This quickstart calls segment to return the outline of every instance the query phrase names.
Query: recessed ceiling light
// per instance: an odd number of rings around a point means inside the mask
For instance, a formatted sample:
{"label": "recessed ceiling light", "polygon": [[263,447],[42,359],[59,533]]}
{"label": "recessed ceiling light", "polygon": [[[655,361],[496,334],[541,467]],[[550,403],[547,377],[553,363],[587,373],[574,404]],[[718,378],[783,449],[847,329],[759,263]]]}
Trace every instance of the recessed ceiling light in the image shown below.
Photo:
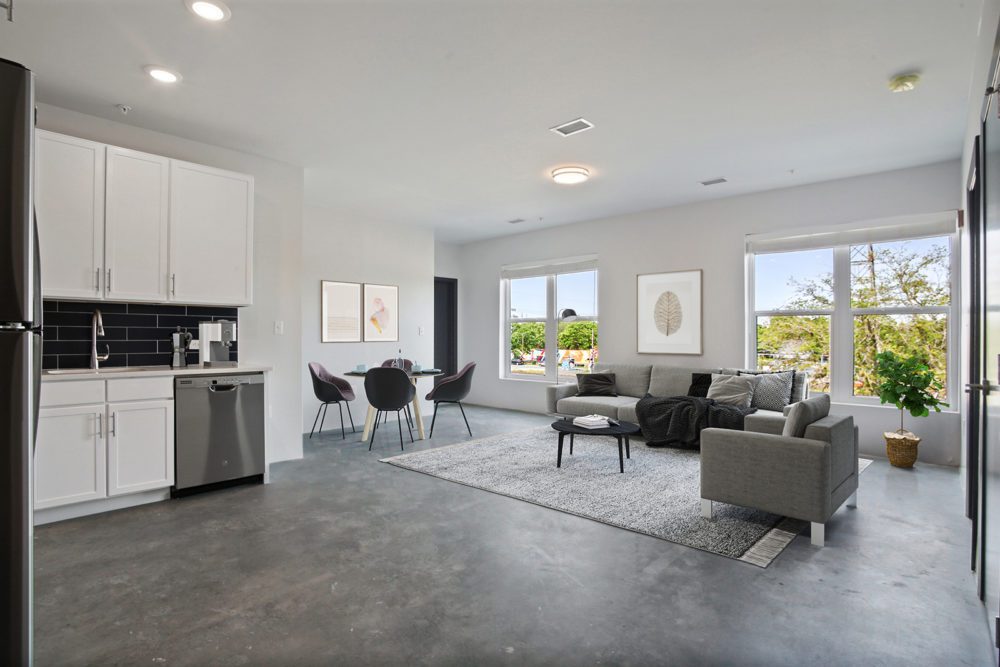
{"label": "recessed ceiling light", "polygon": [[554,169],[551,173],[552,178],[556,183],[561,184],[570,185],[582,183],[589,179],[590,175],[590,171],[584,167],[574,166],[567,166]]}
{"label": "recessed ceiling light", "polygon": [[228,20],[231,16],[231,12],[228,6],[219,0],[185,0],[185,4],[190,11],[201,18],[213,22],[222,22]]}
{"label": "recessed ceiling light", "polygon": [[920,75],[917,73],[907,73],[892,77],[889,81],[888,86],[891,91],[895,93],[912,91],[917,85],[920,80]]}
{"label": "recessed ceiling light", "polygon": [[144,71],[151,77],[157,81],[164,83],[177,83],[182,77],[177,73],[161,66],[155,65],[148,65],[144,67]]}

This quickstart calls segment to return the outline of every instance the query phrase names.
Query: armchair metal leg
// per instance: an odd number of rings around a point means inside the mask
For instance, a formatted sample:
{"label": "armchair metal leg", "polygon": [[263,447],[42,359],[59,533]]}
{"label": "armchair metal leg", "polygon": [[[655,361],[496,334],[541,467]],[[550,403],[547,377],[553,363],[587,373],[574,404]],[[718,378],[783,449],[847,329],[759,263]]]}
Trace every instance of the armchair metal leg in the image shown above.
{"label": "armchair metal leg", "polygon": [[713,513],[713,501],[706,499],[701,499],[701,517],[711,520],[714,518]]}
{"label": "armchair metal leg", "polygon": [[436,416],[438,408],[439,403],[435,401],[434,406],[434,410],[432,419],[432,423],[429,435],[429,439],[433,437],[433,433],[434,427],[436,420]]}
{"label": "armchair metal leg", "polygon": [[851,495],[847,501],[847,506],[852,508],[856,508],[858,503],[858,492],[857,490]]}
{"label": "armchair metal leg", "polygon": [[377,411],[374,419],[372,428],[369,440],[369,451],[371,451],[377,430],[381,411]]}
{"label": "armchair metal leg", "polygon": [[346,439],[346,434],[343,417],[343,405],[339,402],[337,403],[340,415],[340,419],[342,434],[342,439]]}
{"label": "armchair metal leg", "polygon": [[466,424],[470,437],[472,437],[472,432],[465,414],[464,409],[461,402],[457,401],[459,406]]}
{"label": "armchair metal leg", "polygon": [[397,426],[399,431],[399,435],[401,451],[404,451],[404,444],[401,427],[402,420],[402,416],[399,410],[397,410]]}
{"label": "armchair metal leg", "polygon": [[348,404],[346,405],[351,425],[352,429],[352,433],[356,433],[355,424],[354,426],[353,417],[350,408],[350,403],[346,403]]}
{"label": "armchair metal leg", "polygon": [[408,426],[412,427],[413,426],[413,422],[412,417],[410,406],[408,403],[405,408]]}
{"label": "armchair metal leg", "polygon": [[323,408],[323,403],[318,408],[316,416],[314,419],[314,423],[311,430],[309,438],[312,438],[316,428],[316,425],[319,420],[320,412]]}
{"label": "armchair metal leg", "polygon": [[811,522],[811,545],[818,547],[823,547],[825,542],[825,524],[821,523]]}
{"label": "armchair metal leg", "polygon": [[411,443],[415,443],[413,436],[412,428],[408,421],[407,426],[408,424],[408,430],[411,441]]}
{"label": "armchair metal leg", "polygon": [[323,414],[321,419],[320,424],[319,432],[322,433],[323,427],[325,423],[325,417],[327,413],[328,403],[324,403],[322,407],[323,407]]}

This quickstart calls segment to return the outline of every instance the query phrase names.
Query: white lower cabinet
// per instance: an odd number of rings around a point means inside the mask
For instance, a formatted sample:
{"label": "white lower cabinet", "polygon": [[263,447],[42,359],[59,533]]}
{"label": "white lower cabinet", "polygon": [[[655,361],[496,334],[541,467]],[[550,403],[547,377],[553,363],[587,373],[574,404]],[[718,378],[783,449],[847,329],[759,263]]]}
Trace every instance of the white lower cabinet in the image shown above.
{"label": "white lower cabinet", "polygon": [[35,509],[43,509],[107,497],[106,471],[106,405],[102,404],[40,409],[34,464],[34,481]]}
{"label": "white lower cabinet", "polygon": [[174,402],[169,400],[108,403],[107,494],[113,496],[169,487],[174,483]]}

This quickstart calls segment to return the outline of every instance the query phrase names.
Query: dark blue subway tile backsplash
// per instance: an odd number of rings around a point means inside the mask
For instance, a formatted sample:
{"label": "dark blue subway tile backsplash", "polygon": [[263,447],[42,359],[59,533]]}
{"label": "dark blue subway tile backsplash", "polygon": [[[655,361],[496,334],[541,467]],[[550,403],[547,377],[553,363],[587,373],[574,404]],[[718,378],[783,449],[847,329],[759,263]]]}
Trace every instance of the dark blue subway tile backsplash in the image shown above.
{"label": "dark blue subway tile backsplash", "polygon": [[[199,322],[223,319],[238,321],[238,308],[231,307],[134,304],[45,300],[43,305],[44,317],[43,369],[87,368],[90,362],[91,320],[93,310],[100,309],[106,334],[98,339],[98,350],[102,355],[107,344],[111,356],[101,366],[126,366],[169,365],[172,354],[170,336],[178,326],[188,329],[197,340]],[[198,351],[188,353],[188,364],[198,363]],[[234,343],[231,349],[231,360],[238,361],[238,344]]]}

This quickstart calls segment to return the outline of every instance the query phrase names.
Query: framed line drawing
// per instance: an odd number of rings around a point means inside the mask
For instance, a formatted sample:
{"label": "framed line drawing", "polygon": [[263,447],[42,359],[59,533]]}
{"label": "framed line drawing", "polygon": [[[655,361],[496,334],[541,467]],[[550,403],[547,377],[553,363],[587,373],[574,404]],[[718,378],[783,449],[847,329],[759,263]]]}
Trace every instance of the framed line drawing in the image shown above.
{"label": "framed line drawing", "polygon": [[330,342],[362,342],[362,285],[358,283],[327,281],[321,281],[321,341],[325,343]]}

